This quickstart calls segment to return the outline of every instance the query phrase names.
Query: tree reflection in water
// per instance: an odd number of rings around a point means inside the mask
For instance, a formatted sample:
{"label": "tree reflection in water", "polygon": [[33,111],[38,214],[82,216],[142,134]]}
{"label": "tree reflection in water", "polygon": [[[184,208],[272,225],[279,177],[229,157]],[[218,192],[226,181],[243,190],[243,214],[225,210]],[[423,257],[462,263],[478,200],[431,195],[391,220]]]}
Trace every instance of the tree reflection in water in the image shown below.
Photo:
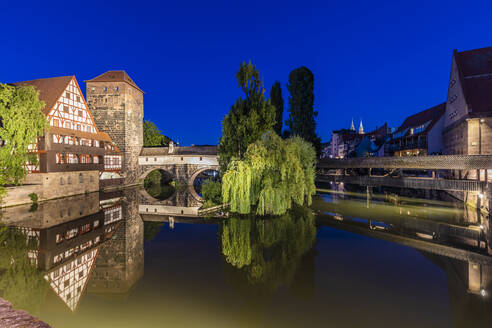
{"label": "tree reflection in water", "polygon": [[32,314],[39,314],[40,306],[44,300],[48,289],[48,285],[43,277],[43,272],[37,269],[35,263],[31,263],[29,256],[29,252],[36,252],[38,248],[38,240],[34,238],[29,238],[21,230],[0,225],[0,296],[11,302],[14,308],[25,310]]}
{"label": "tree reflection in water", "polygon": [[313,248],[316,238],[315,216],[309,208],[297,207],[281,216],[277,217],[257,217],[253,215],[233,216],[223,222],[221,232],[222,252],[227,263],[226,270],[231,281],[235,286],[252,287],[255,291],[272,293],[283,285],[291,286],[305,254]]}

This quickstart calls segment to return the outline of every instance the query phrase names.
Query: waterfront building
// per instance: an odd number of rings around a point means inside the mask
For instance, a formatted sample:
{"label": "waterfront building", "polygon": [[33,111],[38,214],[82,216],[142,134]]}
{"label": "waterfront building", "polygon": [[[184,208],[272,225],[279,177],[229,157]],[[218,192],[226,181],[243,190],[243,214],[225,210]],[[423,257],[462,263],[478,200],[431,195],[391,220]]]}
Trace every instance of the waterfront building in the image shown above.
{"label": "waterfront building", "polygon": [[365,152],[369,156],[379,156],[379,149],[386,139],[388,131],[388,127],[387,123],[371,132],[365,133],[363,127],[361,120],[358,132],[356,131],[352,120],[350,129],[346,129],[334,130],[332,133],[332,138],[330,142],[330,149],[331,157],[336,158],[344,158],[356,155],[356,149],[365,138],[372,144],[370,153]]}
{"label": "waterfront building", "polygon": [[405,119],[401,125],[391,134],[389,139],[385,144],[385,149],[384,151],[386,156],[401,156],[436,155],[442,153],[442,134],[444,118],[445,104],[443,103],[410,116]]}
{"label": "waterfront building", "polygon": [[[444,142],[444,154],[467,155],[492,155],[492,47],[459,52],[454,50],[452,58],[451,69],[445,113],[443,134]],[[462,174],[470,178],[477,178],[477,172],[454,172],[458,175]],[[488,178],[492,179],[492,173],[489,169]],[[485,179],[485,170],[480,178]]]}
{"label": "waterfront building", "polygon": [[38,164],[27,163],[28,174],[24,184],[43,185],[42,192],[45,199],[99,190],[99,177],[105,172],[116,174],[121,170],[121,156],[118,149],[107,134],[99,131],[77,82],[75,76],[64,76],[11,83],[15,86],[33,86],[39,93],[39,99],[45,102],[43,112],[49,121],[49,129],[34,143],[29,146],[29,150],[37,155]]}

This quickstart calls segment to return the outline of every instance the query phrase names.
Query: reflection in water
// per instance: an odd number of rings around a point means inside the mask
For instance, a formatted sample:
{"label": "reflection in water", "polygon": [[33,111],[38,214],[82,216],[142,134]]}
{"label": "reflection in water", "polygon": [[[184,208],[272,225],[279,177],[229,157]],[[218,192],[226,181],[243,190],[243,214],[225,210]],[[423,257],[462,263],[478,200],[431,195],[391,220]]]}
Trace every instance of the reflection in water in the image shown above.
{"label": "reflection in water", "polygon": [[[0,228],[0,296],[12,302],[16,308],[25,309],[56,327],[95,326],[155,327],[163,323],[163,315],[170,326],[278,326],[287,327],[303,325],[349,327],[362,325],[360,319],[351,315],[354,309],[373,308],[385,309],[384,293],[394,294],[395,272],[401,260],[415,266],[415,272],[429,272],[430,268],[440,268],[445,276],[426,276],[419,281],[406,276],[402,284],[409,284],[409,290],[392,299],[394,311],[382,311],[383,322],[398,322],[403,328],[416,324],[427,327],[431,318],[424,315],[418,305],[430,297],[449,310],[432,312],[433,323],[451,321],[454,327],[467,327],[492,322],[492,259],[489,255],[490,245],[489,219],[475,212],[435,200],[426,202],[404,198],[394,204],[375,194],[369,203],[363,193],[322,195],[314,200],[312,210],[299,207],[280,217],[231,216],[227,219],[205,219],[186,214],[197,206],[196,200],[182,191],[166,201],[152,202],[139,190],[131,189],[111,194],[90,194],[39,204],[37,211],[29,211],[29,206],[4,209],[2,221],[7,225]],[[385,269],[378,272],[380,280],[371,279],[363,272],[372,270],[377,254],[365,253],[367,248],[389,256],[388,264],[377,264]],[[443,282],[447,288],[441,297],[434,289]],[[351,307],[345,307],[347,294],[360,296],[349,299]],[[374,326],[369,318],[362,326]],[[416,250],[409,256],[406,245]],[[374,313],[374,325],[379,317]],[[355,284],[361,289],[354,292]],[[408,316],[416,319],[407,322]]]}
{"label": "reflection in water", "polygon": [[0,226],[0,295],[11,302],[15,308],[21,308],[38,315],[40,306],[44,300],[48,286],[43,278],[43,273],[35,266],[36,254],[38,247],[38,235],[24,229],[17,229],[4,226]]}
{"label": "reflection in water", "polygon": [[222,243],[222,252],[227,262],[237,269],[237,274],[251,285],[263,290],[276,291],[281,285],[291,285],[303,255],[313,247],[316,239],[316,231],[314,214],[309,209],[298,207],[280,217],[264,218],[257,218],[252,215],[244,216],[234,216],[223,222],[221,239]]}

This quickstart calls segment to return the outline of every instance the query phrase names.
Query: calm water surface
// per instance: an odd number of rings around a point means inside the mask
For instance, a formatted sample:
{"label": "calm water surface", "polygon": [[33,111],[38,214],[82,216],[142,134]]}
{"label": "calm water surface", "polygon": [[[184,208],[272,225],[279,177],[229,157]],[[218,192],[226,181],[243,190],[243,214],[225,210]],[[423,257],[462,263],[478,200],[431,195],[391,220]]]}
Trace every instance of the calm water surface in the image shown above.
{"label": "calm water surface", "polygon": [[492,265],[488,253],[488,220],[470,211],[431,195],[434,200],[420,201],[409,198],[387,198],[374,195],[370,201],[359,191],[319,194],[310,210],[299,208],[279,218],[231,217],[227,219],[205,219],[179,215],[184,208],[194,209],[196,202],[188,195],[178,194],[166,201],[153,201],[138,189],[110,194],[93,194],[42,204],[34,211],[28,207],[4,210],[2,221],[11,228],[2,228],[3,245],[0,251],[0,296],[55,327],[414,327],[453,327],[488,326],[492,321],[492,308],[488,293],[492,285]]}

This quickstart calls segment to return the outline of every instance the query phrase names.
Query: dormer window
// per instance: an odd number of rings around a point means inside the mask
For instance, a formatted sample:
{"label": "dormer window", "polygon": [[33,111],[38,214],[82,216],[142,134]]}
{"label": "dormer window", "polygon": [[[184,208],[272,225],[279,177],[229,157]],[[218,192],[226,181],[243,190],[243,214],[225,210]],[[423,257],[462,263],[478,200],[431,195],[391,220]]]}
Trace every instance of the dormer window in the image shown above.
{"label": "dormer window", "polygon": [[107,92],[108,88],[109,87],[104,87],[104,91]]}

